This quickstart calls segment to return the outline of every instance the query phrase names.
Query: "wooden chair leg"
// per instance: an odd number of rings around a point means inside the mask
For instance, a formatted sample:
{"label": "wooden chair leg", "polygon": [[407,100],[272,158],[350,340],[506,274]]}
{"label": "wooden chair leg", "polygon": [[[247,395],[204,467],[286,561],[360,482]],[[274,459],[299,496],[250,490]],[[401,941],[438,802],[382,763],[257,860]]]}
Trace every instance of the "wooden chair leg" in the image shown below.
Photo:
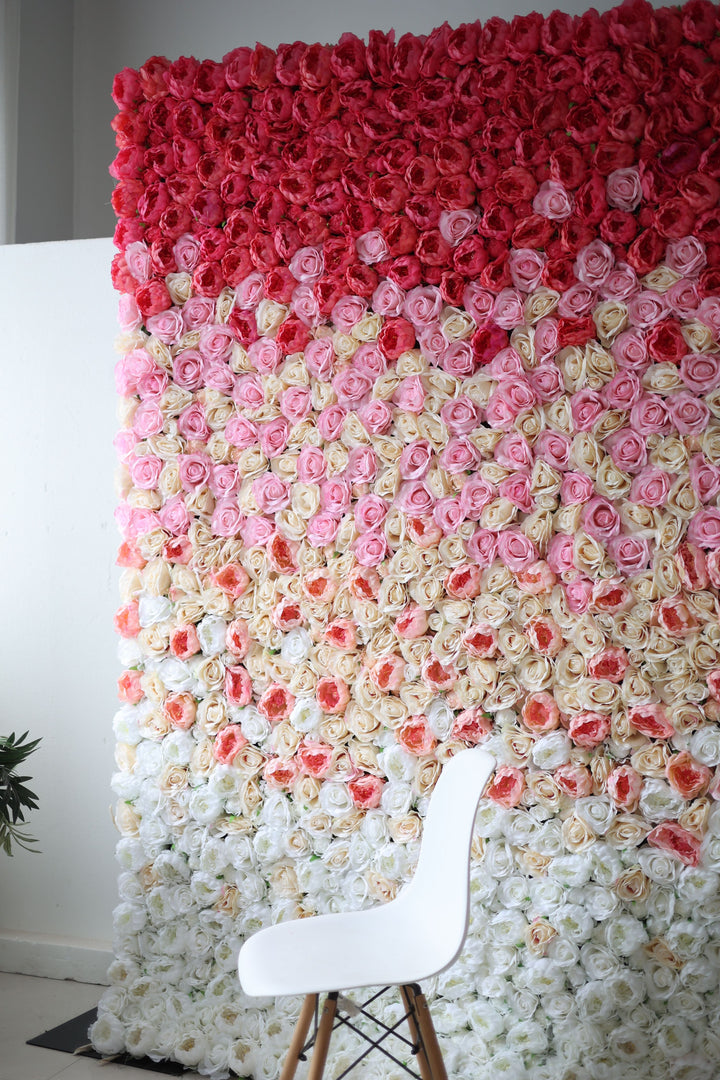
{"label": "wooden chair leg", "polygon": [[299,1061],[299,1056],[305,1043],[310,1025],[315,1011],[317,1000],[317,994],[308,994],[305,998],[293,1035],[279,1080],[293,1080]]}
{"label": "wooden chair leg", "polygon": [[314,1050],[309,1069],[307,1080],[322,1080],[337,1007],[338,992],[331,992],[326,998],[317,1032]]}
{"label": "wooden chair leg", "polygon": [[426,1057],[430,1068],[432,1080],[448,1080],[443,1060],[435,1030],[426,1000],[419,987],[412,987],[418,1024]]}
{"label": "wooden chair leg", "polygon": [[416,1022],[415,1005],[415,995],[412,985],[399,987],[400,994],[408,1016],[407,1020],[412,1040],[419,1047],[416,1059],[422,1080],[434,1080],[429,1065],[425,1052],[423,1041]]}

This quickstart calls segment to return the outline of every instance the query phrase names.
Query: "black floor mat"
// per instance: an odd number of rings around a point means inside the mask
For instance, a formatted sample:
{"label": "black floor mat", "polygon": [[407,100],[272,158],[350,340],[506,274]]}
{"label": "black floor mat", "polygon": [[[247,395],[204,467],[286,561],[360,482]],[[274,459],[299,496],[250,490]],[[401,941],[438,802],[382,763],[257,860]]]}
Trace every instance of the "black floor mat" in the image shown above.
{"label": "black floor mat", "polygon": [[[88,1046],[88,1029],[97,1017],[97,1009],[94,1008],[68,1021],[33,1038],[27,1040],[27,1044],[73,1054],[79,1051],[80,1055],[94,1058],[100,1060],[102,1056]],[[146,1057],[138,1058],[125,1053],[110,1058],[113,1063],[173,1076],[182,1076],[185,1070],[183,1066],[176,1062],[155,1062]]]}

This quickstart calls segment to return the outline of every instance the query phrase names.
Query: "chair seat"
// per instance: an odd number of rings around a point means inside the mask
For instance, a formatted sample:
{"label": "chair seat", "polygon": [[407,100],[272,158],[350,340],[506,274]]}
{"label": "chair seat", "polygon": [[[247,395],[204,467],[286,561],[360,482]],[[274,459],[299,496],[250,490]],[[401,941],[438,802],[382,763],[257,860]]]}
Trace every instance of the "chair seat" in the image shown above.
{"label": "chair seat", "polygon": [[447,965],[448,943],[441,927],[424,912],[420,918],[412,903],[412,896],[406,893],[399,899],[381,907],[355,912],[319,916],[277,924],[257,933],[245,943],[240,955],[239,972],[243,989],[252,996],[321,993],[327,991],[416,982],[428,977]]}

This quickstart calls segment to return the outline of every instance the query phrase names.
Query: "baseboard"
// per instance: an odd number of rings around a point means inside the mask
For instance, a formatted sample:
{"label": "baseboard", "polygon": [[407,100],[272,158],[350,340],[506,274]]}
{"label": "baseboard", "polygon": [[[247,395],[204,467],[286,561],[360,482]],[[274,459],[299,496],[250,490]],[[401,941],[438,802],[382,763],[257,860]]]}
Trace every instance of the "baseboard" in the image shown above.
{"label": "baseboard", "polygon": [[0,971],[104,985],[108,984],[107,971],[113,957],[109,942],[87,941],[36,934],[32,936],[4,932],[0,932]]}

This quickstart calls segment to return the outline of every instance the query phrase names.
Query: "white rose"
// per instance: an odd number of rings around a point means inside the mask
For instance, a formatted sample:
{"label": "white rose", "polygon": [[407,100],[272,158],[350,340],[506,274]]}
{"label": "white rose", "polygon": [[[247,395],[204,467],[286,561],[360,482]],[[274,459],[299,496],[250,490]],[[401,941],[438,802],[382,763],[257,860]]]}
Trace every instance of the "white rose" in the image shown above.
{"label": "white rose", "polygon": [[539,1054],[547,1049],[548,1041],[544,1028],[534,1020],[522,1020],[513,1025],[508,1031],[505,1042],[507,1047],[512,1051],[522,1054]]}
{"label": "white rose", "polygon": [[500,912],[491,918],[488,925],[488,933],[493,945],[516,947],[524,942],[524,938],[528,923],[524,915],[518,909]]}
{"label": "white rose", "polygon": [[389,781],[401,782],[411,780],[414,776],[416,769],[416,759],[396,744],[388,746],[384,749],[380,760],[386,776]]}
{"label": "white rose", "polygon": [[139,796],[141,785],[141,778],[130,773],[122,772],[116,772],[112,775],[111,784],[112,791],[120,798],[128,802],[134,801]]}
{"label": "white rose", "polygon": [[659,1047],[665,1057],[671,1060],[687,1053],[691,1050],[693,1042],[693,1034],[687,1024],[685,1016],[664,1016],[658,1021],[653,1033]]}
{"label": "white rose", "polygon": [[648,935],[641,922],[629,914],[618,914],[610,917],[602,926],[603,935],[607,945],[614,952],[623,956],[628,956],[640,946],[648,941]]}
{"label": "white rose", "polygon": [[619,971],[619,962],[616,956],[606,948],[599,944],[593,943],[585,943],[580,950],[580,962],[591,979],[605,980]]}
{"label": "white rose", "polygon": [[532,748],[532,760],[537,767],[543,770],[551,771],[568,762],[570,757],[571,741],[565,732],[559,730],[548,733],[537,740]]}
{"label": "white rose", "polygon": [[534,842],[535,848],[540,854],[553,857],[562,854],[565,850],[562,834],[562,828],[560,822],[554,818],[545,822],[536,834]]}
{"label": "white rose", "polygon": [[249,743],[260,746],[270,734],[271,726],[269,722],[259,711],[255,706],[249,705],[232,711],[232,720],[240,725],[242,733]]}
{"label": "white rose", "polygon": [[653,881],[661,885],[667,885],[675,882],[678,878],[681,868],[678,861],[660,850],[646,847],[637,851],[637,860],[645,875]]}
{"label": "white rose", "polygon": [[579,961],[580,953],[578,946],[564,938],[557,936],[550,941],[548,947],[548,957],[554,962],[556,966],[562,969],[567,970],[575,968]]}
{"label": "white rose", "polygon": [[372,848],[376,850],[389,839],[386,816],[378,810],[371,810],[366,812],[361,822],[360,831],[361,835],[365,837]]}
{"label": "white rose", "polygon": [[195,681],[190,668],[186,662],[173,657],[167,657],[158,663],[157,672],[165,688],[171,692],[184,692],[192,689]]}
{"label": "white rose", "polygon": [[570,886],[580,886],[586,884],[590,879],[592,871],[592,858],[588,851],[585,852],[556,857],[551,864],[548,871],[550,877],[563,885]]}
{"label": "white rose", "polygon": [[[554,961],[547,957],[541,957],[530,961],[524,970],[524,982],[528,990],[542,998],[544,1011],[551,1016],[551,998],[559,1010],[561,1003],[557,1000],[561,995],[565,985],[565,976],[563,970]],[[565,1007],[568,1001],[564,1001]]]}
{"label": "white rose", "polygon": [[302,733],[307,733],[317,730],[323,718],[323,713],[315,698],[305,697],[296,700],[289,718],[291,723],[296,730]]}
{"label": "white rose", "polygon": [[665,936],[668,945],[681,959],[688,960],[700,956],[708,939],[708,934],[706,928],[690,920],[677,920],[668,930]]}
{"label": "white rose", "polygon": [[715,768],[720,762],[720,730],[716,727],[706,726],[699,729],[692,734],[689,741],[689,749],[693,758],[704,765]]}
{"label": "white rose", "polygon": [[697,957],[684,964],[679,974],[680,980],[685,987],[698,993],[707,993],[717,990],[719,978],[717,965],[704,957]]}
{"label": "white rose", "polygon": [[622,861],[618,852],[605,843],[598,843],[593,846],[591,855],[593,864],[592,878],[601,885],[612,885],[622,871],[623,867]]}
{"label": "white rose", "polygon": [[319,801],[321,808],[327,813],[334,817],[348,813],[353,807],[352,799],[345,784],[334,782],[325,782],[320,789]]}
{"label": "white rose", "polygon": [[695,904],[707,898],[717,896],[720,892],[720,875],[701,867],[684,867],[680,873],[679,889],[684,899]]}
{"label": "white rose", "polygon": [[425,711],[430,729],[438,740],[445,740],[449,735],[452,729],[454,720],[454,712],[442,698],[435,698]]}
{"label": "white rose", "polygon": [[201,649],[205,656],[217,656],[225,650],[225,639],[227,627],[225,620],[219,615],[206,615],[197,625],[196,630]]}
{"label": "white rose", "polygon": [[574,804],[575,813],[597,834],[604,835],[611,823],[616,813],[614,806],[608,798],[589,796],[577,799]]}
{"label": "white rose", "polygon": [[262,866],[278,861],[284,854],[283,833],[282,829],[262,824],[258,829],[253,839],[253,844],[256,855]]}
{"label": "white rose", "polygon": [[645,970],[646,989],[648,997],[652,1000],[666,1001],[674,996],[678,982],[677,973],[669,967],[651,962],[646,965]]}
{"label": "white rose", "polygon": [[146,817],[139,825],[139,836],[148,855],[154,859],[170,840],[169,830],[166,822],[159,817]]}
{"label": "white rose", "polygon": [[137,638],[121,638],[118,643],[117,652],[118,659],[123,668],[127,669],[142,666],[145,659],[144,653],[141,645]]}
{"label": "white rose", "polygon": [[509,908],[514,908],[523,906],[528,901],[528,887],[529,883],[526,877],[517,874],[513,874],[501,882],[498,891],[498,897],[505,906]]}
{"label": "white rose", "polygon": [[408,854],[406,845],[387,842],[374,853],[373,864],[378,873],[391,880],[404,880],[408,874]]}
{"label": "white rose", "polygon": [[618,908],[620,901],[616,894],[609,888],[602,885],[588,884],[582,888],[582,900],[589,914],[597,921],[603,921]]}
{"label": "white rose", "polygon": [[509,875],[514,870],[514,858],[512,850],[508,845],[498,840],[489,840],[486,846],[483,863],[485,870],[497,879],[503,878]]}
{"label": "white rose", "polygon": [[173,609],[172,603],[167,597],[161,596],[151,596],[141,596],[138,606],[138,618],[140,624],[143,628],[167,621],[172,617]]}
{"label": "white rose", "polygon": [[116,906],[113,912],[113,928],[118,933],[137,933],[143,929],[147,920],[147,915],[144,907],[138,904],[123,903]]}
{"label": "white rose", "polygon": [[505,1019],[492,1003],[475,996],[467,1007],[467,1018],[473,1031],[477,1033],[484,1042],[489,1042],[501,1035],[505,1030]]}
{"label": "white rose", "polygon": [[612,1034],[611,1048],[621,1060],[635,1062],[640,1066],[647,1058],[650,1047],[649,1039],[639,1028],[628,1025],[623,1025],[615,1028]]}
{"label": "white rose", "polygon": [[411,807],[413,794],[409,784],[392,781],[384,785],[381,797],[381,808],[390,818],[399,817],[407,813]]}
{"label": "white rose", "polygon": [[603,1021],[608,1019],[615,1013],[615,1003],[609,994],[605,983],[599,979],[583,984],[577,991],[576,998],[579,1016],[584,1020],[597,1021]]}
{"label": "white rose", "polygon": [[136,746],[142,740],[138,728],[138,722],[140,716],[137,705],[126,704],[113,716],[113,730],[116,741]]}
{"label": "white rose", "polygon": [[[131,903],[141,901],[145,894],[142,884],[134,873],[128,870],[120,873],[118,877],[118,894],[121,900],[126,901]],[[109,977],[113,979],[113,982],[118,981],[111,973],[112,965],[108,973]],[[113,963],[122,963],[119,960]]]}
{"label": "white rose", "polygon": [[584,908],[577,904],[563,904],[552,915],[552,923],[556,930],[567,939],[576,943],[582,943],[588,939],[593,929],[593,918]]}
{"label": "white rose", "polygon": [[626,1012],[642,1002],[645,996],[645,984],[641,973],[622,967],[604,983],[606,996],[615,1003],[615,1008],[619,1008]]}
{"label": "white rose", "polygon": [[643,816],[649,821],[658,822],[677,818],[685,807],[685,800],[669,786],[664,780],[655,778],[646,778],[643,785],[643,789],[639,801],[639,808]]}
{"label": "white rose", "polygon": [[504,833],[508,812],[496,803],[488,799],[481,799],[475,821],[475,833],[480,837],[488,839],[501,837]]}
{"label": "white rose", "polygon": [[[156,778],[162,769],[163,759],[162,743],[144,740],[137,745],[135,765],[135,775],[144,778]],[[161,796],[157,788],[153,783],[154,797],[153,810],[157,809]],[[148,798],[149,790],[146,785],[144,798]]]}
{"label": "white rose", "polygon": [[201,824],[209,824],[215,821],[220,815],[222,808],[222,798],[214,793],[205,785],[195,789],[190,796],[189,811],[192,817]]}
{"label": "white rose", "polygon": [[183,765],[189,763],[196,744],[192,735],[188,731],[176,730],[166,735],[161,744],[162,756],[167,763]]}
{"label": "white rose", "polygon": [[278,830],[288,829],[292,821],[292,810],[285,793],[281,791],[271,791],[266,796],[261,809],[260,819],[263,825],[267,825]]}
{"label": "white rose", "polygon": [[282,661],[289,665],[296,665],[302,662],[309,656],[313,643],[310,634],[303,628],[292,628],[283,637],[280,653]]}
{"label": "white rose", "polygon": [[508,812],[505,821],[505,836],[508,842],[516,846],[533,846],[533,842],[540,829],[539,823],[524,810],[515,809]]}
{"label": "white rose", "polygon": [[102,1012],[91,1026],[88,1034],[93,1047],[103,1056],[109,1056],[123,1052],[125,1048],[124,1036],[125,1032],[125,1024],[110,1012]]}
{"label": "white rose", "polygon": [[530,880],[528,884],[531,900],[531,910],[533,914],[542,915],[549,915],[561,904],[564,893],[562,887],[559,883],[546,878],[535,878]]}

